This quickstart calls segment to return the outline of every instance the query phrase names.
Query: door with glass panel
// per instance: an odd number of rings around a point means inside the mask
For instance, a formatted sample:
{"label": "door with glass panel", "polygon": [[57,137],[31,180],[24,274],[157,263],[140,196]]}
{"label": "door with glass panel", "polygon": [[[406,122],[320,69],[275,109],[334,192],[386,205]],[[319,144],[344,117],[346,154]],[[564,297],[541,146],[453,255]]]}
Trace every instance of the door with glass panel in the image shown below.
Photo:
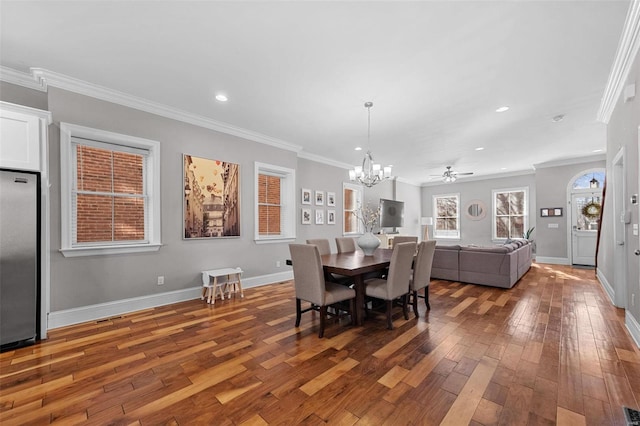
{"label": "door with glass panel", "polygon": [[595,170],[587,172],[573,181],[571,197],[571,256],[571,264],[581,265],[595,266],[598,225],[600,220],[600,212],[602,205],[602,188],[604,184],[605,176],[604,170]]}

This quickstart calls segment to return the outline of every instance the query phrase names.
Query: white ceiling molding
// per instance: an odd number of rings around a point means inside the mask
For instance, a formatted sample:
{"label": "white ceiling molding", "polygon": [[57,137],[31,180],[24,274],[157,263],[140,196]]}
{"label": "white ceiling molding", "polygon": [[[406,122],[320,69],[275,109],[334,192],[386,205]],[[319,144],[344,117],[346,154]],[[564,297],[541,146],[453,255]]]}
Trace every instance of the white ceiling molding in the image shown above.
{"label": "white ceiling molding", "polygon": [[572,158],[565,159],[547,162],[535,164],[533,166],[535,170],[539,169],[555,167],[577,164],[592,162],[601,161],[606,161],[606,154],[605,153],[601,154],[587,156]]}
{"label": "white ceiling molding", "polygon": [[628,12],[616,55],[609,77],[597,116],[597,120],[607,124],[609,121],[624,87],[631,68],[640,48],[640,0],[633,0],[631,4]]}
{"label": "white ceiling molding", "polygon": [[0,65],[0,80],[13,84],[36,90],[40,91],[45,92],[47,91],[46,86],[42,85],[33,75],[19,71]]}
{"label": "white ceiling molding", "polygon": [[349,164],[330,159],[325,157],[303,151],[299,151],[297,157],[320,163],[340,168],[348,170],[352,168],[353,166]]}
{"label": "white ceiling molding", "polygon": [[399,177],[395,177],[395,181],[398,182],[405,183],[403,184],[408,184],[413,186],[420,187],[422,186],[422,183],[420,182],[413,181],[405,178]]}
{"label": "white ceiling molding", "polygon": [[47,92],[48,85],[72,92],[139,110],[153,114],[250,140],[297,153],[303,148],[300,146],[255,132],[237,127],[232,125],[151,101],[67,76],[62,74],[39,68],[31,68],[31,75],[5,67],[1,67],[0,79],[11,83]]}

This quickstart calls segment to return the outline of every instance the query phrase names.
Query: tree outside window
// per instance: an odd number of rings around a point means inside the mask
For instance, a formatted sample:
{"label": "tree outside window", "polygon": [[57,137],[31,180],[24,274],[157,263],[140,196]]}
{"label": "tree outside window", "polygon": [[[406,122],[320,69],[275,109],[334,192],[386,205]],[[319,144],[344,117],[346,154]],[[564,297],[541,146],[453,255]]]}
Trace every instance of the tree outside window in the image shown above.
{"label": "tree outside window", "polygon": [[521,238],[527,228],[527,190],[521,188],[510,190],[499,190],[493,191],[494,205],[494,239],[498,239]]}
{"label": "tree outside window", "polygon": [[459,194],[447,194],[445,195],[438,195],[433,197],[434,213],[435,222],[434,227],[434,238],[460,238],[459,202]]}

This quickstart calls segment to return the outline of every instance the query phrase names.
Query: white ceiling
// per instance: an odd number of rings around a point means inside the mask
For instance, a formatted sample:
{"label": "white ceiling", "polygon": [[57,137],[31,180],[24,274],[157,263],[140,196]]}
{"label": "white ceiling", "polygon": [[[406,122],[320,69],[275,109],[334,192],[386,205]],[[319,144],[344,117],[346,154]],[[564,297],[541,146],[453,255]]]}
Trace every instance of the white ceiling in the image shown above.
{"label": "white ceiling", "polygon": [[[0,1],[0,65],[24,72],[35,66],[265,135],[303,148],[304,153],[351,165],[361,162],[363,153],[354,151],[355,146],[367,147],[367,112],[363,102],[372,100],[370,148],[376,160],[394,166],[394,175],[415,183],[429,182],[429,174],[441,174],[447,165],[482,176],[531,170],[534,164],[592,155],[595,149],[605,149],[605,125],[595,120],[629,7],[629,1],[521,1],[333,2],[91,1]],[[229,101],[222,104],[213,98],[217,92],[227,93]],[[550,120],[559,113],[567,117],[557,124]],[[505,113],[494,112],[502,104],[512,107]]]}

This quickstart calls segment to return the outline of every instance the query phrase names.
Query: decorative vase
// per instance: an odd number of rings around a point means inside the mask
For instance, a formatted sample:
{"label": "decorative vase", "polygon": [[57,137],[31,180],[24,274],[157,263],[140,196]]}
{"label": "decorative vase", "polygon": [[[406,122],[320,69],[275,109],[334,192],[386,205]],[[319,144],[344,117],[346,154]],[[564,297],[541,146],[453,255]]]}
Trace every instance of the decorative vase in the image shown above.
{"label": "decorative vase", "polygon": [[372,256],[373,254],[380,244],[380,240],[371,232],[367,232],[357,239],[357,244],[362,250],[365,256]]}

